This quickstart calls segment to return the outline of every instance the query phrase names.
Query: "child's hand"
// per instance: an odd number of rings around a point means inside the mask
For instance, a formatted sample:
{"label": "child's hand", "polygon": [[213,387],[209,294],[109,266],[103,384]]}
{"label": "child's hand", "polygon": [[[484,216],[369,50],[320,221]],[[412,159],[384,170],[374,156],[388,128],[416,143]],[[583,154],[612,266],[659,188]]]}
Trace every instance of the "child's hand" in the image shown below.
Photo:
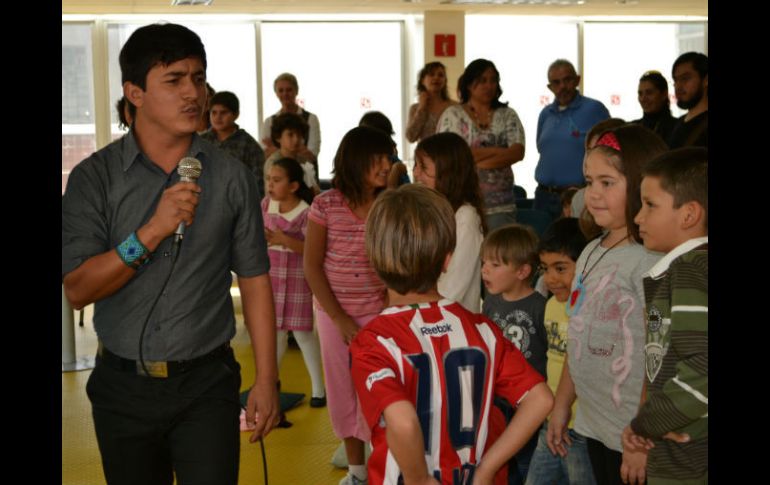
{"label": "child's hand", "polygon": [[565,443],[569,446],[573,445],[569,437],[567,425],[570,419],[571,414],[571,410],[568,406],[565,411],[554,408],[548,422],[547,439],[546,443],[549,449],[554,456],[567,457],[567,450]]}
{"label": "child's hand", "polygon": [[334,324],[336,325],[340,333],[342,338],[348,346],[360,329],[353,319],[346,314],[343,314],[333,319]]}
{"label": "child's hand", "polygon": [[637,485],[644,485],[646,477],[646,466],[648,449],[643,448],[639,448],[635,450],[626,449],[624,448],[622,456],[622,464],[620,470],[621,478],[624,484]]}
{"label": "child's hand", "polygon": [[686,443],[690,441],[690,436],[685,433],[677,433],[672,431],[664,435],[663,438],[669,440],[679,443]]}
{"label": "child's hand", "polygon": [[428,103],[429,96],[427,92],[428,91],[421,91],[418,97],[418,107],[423,110],[427,107]]}
{"label": "child's hand", "polygon": [[299,156],[306,159],[310,159],[314,160],[316,158],[315,154],[306,146],[304,145],[299,149],[298,154]]}
{"label": "child's hand", "polygon": [[652,440],[645,438],[634,433],[630,426],[626,426],[623,431],[621,436],[622,440],[623,449],[631,451],[648,450],[654,447]]}
{"label": "child's hand", "polygon": [[494,473],[489,474],[484,466],[480,462],[474,472],[472,485],[492,485],[494,482]]}
{"label": "child's hand", "polygon": [[268,246],[279,245],[285,245],[283,244],[285,237],[285,233],[281,230],[277,228],[275,230],[271,230],[266,228],[265,231],[265,235],[268,245]]}

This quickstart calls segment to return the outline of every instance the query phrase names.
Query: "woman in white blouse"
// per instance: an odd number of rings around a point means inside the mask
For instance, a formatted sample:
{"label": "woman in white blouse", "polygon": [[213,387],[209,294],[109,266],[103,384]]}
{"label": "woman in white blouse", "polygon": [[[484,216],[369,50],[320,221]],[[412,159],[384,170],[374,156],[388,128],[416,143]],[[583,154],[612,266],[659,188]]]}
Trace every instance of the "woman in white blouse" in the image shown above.
{"label": "woman in white blouse", "polygon": [[453,132],[465,139],[471,149],[478,174],[482,194],[484,195],[486,226],[491,230],[502,225],[515,222],[515,198],[513,192],[514,179],[511,165],[523,159],[525,142],[523,126],[516,112],[506,104],[499,101],[502,91],[499,85],[499,72],[491,61],[484,59],[476,59],[467,66],[459,81],[459,88],[462,104],[448,107],[440,117],[437,132]]}
{"label": "woman in white blouse", "polygon": [[260,132],[260,140],[263,146],[266,159],[278,149],[273,143],[271,137],[271,130],[273,119],[278,115],[284,113],[294,113],[300,115],[308,125],[308,129],[300,155],[305,159],[310,160],[314,167],[316,174],[318,174],[318,166],[317,157],[320,150],[321,139],[320,134],[320,125],[317,116],[299,106],[296,101],[299,89],[296,77],[290,73],[282,73],[274,80],[274,91],[281,104],[281,109],[264,120]]}

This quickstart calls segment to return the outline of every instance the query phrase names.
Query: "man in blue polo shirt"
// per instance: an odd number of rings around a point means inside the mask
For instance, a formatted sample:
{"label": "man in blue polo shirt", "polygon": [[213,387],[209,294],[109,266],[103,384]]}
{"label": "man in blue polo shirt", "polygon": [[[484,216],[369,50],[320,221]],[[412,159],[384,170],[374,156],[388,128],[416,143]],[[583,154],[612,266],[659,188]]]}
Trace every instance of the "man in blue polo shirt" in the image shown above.
{"label": "man in blue polo shirt", "polygon": [[610,117],[609,111],[600,101],[581,95],[577,89],[581,78],[568,60],[558,59],[548,67],[548,88],[554,93],[555,99],[553,103],[545,107],[541,112],[538,120],[536,142],[540,157],[535,170],[535,178],[538,183],[535,193],[533,208],[548,212],[554,220],[562,214],[561,193],[571,187],[581,187],[584,183],[582,167],[583,162],[585,137],[588,131],[598,122]]}

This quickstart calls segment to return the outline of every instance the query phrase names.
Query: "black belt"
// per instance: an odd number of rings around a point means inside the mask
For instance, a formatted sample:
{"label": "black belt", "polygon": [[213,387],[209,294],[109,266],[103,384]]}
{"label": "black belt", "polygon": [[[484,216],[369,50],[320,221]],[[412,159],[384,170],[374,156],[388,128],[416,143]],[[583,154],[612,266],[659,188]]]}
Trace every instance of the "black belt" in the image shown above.
{"label": "black belt", "polygon": [[577,189],[580,187],[574,185],[562,186],[547,186],[539,184],[537,188],[544,191],[551,193],[560,194],[568,190],[573,188]]}
{"label": "black belt", "polygon": [[97,353],[97,359],[105,365],[114,369],[139,375],[148,375],[158,378],[163,378],[174,377],[210,361],[226,356],[231,350],[229,342],[218,347],[206,354],[192,359],[181,361],[144,361],[147,372],[146,374],[140,361],[123,358],[113,353],[104,347],[101,341],[99,341]]}

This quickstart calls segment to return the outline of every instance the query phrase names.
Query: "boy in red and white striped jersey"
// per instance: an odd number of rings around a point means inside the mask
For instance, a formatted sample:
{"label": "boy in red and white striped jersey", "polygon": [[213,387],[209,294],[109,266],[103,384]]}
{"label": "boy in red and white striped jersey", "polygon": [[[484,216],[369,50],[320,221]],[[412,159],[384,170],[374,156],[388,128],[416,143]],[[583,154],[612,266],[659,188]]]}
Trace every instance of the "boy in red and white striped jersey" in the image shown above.
{"label": "boy in red and white striped jersey", "polygon": [[[448,202],[437,192],[422,186],[410,184],[381,194],[371,209],[366,226],[366,249],[373,266],[387,286],[390,306],[358,333],[350,346],[352,377],[365,417],[371,429],[373,450],[368,465],[369,484],[445,484],[450,485],[491,484],[496,471],[529,439],[551,410],[553,398],[541,375],[530,366],[522,355],[502,334],[496,324],[484,316],[467,311],[458,303],[442,298],[437,289],[437,278],[447,266],[455,243],[454,214]],[[496,394],[519,406],[515,417],[496,442],[490,443],[488,437],[489,411]]]}

